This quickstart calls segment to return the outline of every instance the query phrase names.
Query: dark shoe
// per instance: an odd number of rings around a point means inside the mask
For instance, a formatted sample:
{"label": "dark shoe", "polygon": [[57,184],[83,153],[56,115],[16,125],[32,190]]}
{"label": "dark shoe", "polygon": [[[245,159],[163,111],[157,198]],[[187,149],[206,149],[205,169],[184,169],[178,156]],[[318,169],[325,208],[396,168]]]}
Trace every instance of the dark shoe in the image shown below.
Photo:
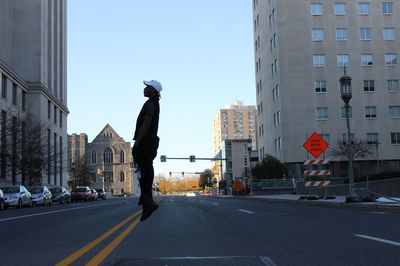
{"label": "dark shoe", "polygon": [[141,222],[145,220],[151,216],[154,211],[158,209],[159,205],[154,202],[148,203],[144,202],[146,203],[143,203],[143,209],[142,214],[140,218],[140,220]]}

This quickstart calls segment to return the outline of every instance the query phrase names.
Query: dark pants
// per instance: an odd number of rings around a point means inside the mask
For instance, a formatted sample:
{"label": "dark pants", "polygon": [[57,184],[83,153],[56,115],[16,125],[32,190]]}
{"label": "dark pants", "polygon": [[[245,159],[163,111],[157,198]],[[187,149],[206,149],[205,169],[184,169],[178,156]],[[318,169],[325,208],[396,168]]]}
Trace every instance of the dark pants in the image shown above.
{"label": "dark pants", "polygon": [[152,187],[154,178],[154,174],[153,161],[157,154],[158,144],[158,138],[154,143],[146,144],[138,146],[134,146],[132,149],[132,153],[135,164],[137,164],[141,172],[141,177],[139,180],[141,192],[140,200],[143,202],[151,201],[153,200],[152,193]]}

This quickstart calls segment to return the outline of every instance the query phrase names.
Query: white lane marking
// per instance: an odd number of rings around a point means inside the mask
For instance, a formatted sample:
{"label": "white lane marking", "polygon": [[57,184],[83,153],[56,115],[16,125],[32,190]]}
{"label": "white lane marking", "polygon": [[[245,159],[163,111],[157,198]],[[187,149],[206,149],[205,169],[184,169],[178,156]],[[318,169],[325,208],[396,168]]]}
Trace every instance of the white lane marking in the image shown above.
{"label": "white lane marking", "polygon": [[[82,206],[73,208],[58,210],[45,212],[33,214],[27,215],[25,215],[13,217],[8,218],[0,219],[0,222],[12,220],[14,220],[31,217],[38,216],[55,213],[63,212],[80,209],[92,207],[101,206],[103,205],[85,205],[86,206]],[[106,204],[102,204],[104,205]]]}
{"label": "white lane marking", "polygon": [[254,212],[242,209],[239,209],[237,210],[245,213],[254,214]]}
{"label": "white lane marking", "polygon": [[225,260],[246,259],[259,259],[264,265],[271,266],[276,266],[276,265],[271,258],[263,256],[209,256],[199,257],[187,256],[185,257],[154,257],[150,259],[153,260]]}
{"label": "white lane marking", "polygon": [[375,211],[370,213],[374,214],[387,214],[387,212],[383,212]]}
{"label": "white lane marking", "polygon": [[400,242],[397,242],[393,241],[380,238],[373,237],[366,235],[355,234],[353,235],[358,237],[367,239],[376,241],[384,243],[393,245],[398,246],[400,246]]}
{"label": "white lane marking", "polygon": [[219,204],[217,203],[211,203],[214,205],[219,206]]}

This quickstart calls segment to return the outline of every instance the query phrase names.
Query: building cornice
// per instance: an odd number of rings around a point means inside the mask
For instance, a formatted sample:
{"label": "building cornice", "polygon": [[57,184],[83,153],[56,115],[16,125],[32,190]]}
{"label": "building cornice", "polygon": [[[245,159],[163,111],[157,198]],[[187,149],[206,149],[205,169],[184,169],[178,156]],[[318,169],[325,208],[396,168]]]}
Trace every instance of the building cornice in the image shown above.
{"label": "building cornice", "polygon": [[28,93],[31,94],[41,94],[52,101],[55,105],[67,115],[69,114],[69,111],[67,107],[63,102],[56,98],[54,94],[50,92],[48,88],[43,84],[40,82],[27,82],[28,86],[29,84],[29,89]]}
{"label": "building cornice", "polygon": [[29,86],[25,80],[23,79],[10,68],[2,61],[0,59],[0,66],[3,70],[7,76],[9,78],[20,85],[21,85],[21,87],[26,93],[29,89]]}

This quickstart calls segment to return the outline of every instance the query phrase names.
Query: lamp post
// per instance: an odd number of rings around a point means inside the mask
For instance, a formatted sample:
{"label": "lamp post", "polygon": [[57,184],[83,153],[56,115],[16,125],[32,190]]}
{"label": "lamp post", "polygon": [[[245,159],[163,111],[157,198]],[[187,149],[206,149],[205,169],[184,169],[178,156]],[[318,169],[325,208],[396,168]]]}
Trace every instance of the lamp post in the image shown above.
{"label": "lamp post", "polygon": [[347,196],[346,201],[354,201],[356,195],[354,189],[353,163],[352,140],[350,128],[350,122],[349,111],[350,107],[349,103],[352,96],[351,79],[346,73],[346,69],[344,66],[344,75],[340,79],[340,89],[341,97],[345,104],[346,117],[347,127],[347,141],[348,165],[349,190],[348,198]]}
{"label": "lamp post", "polygon": [[253,181],[251,169],[251,156],[252,146],[252,142],[250,142],[247,144],[248,154],[248,171],[250,179],[249,181],[250,185],[250,190],[249,195],[254,195],[253,190]]}

